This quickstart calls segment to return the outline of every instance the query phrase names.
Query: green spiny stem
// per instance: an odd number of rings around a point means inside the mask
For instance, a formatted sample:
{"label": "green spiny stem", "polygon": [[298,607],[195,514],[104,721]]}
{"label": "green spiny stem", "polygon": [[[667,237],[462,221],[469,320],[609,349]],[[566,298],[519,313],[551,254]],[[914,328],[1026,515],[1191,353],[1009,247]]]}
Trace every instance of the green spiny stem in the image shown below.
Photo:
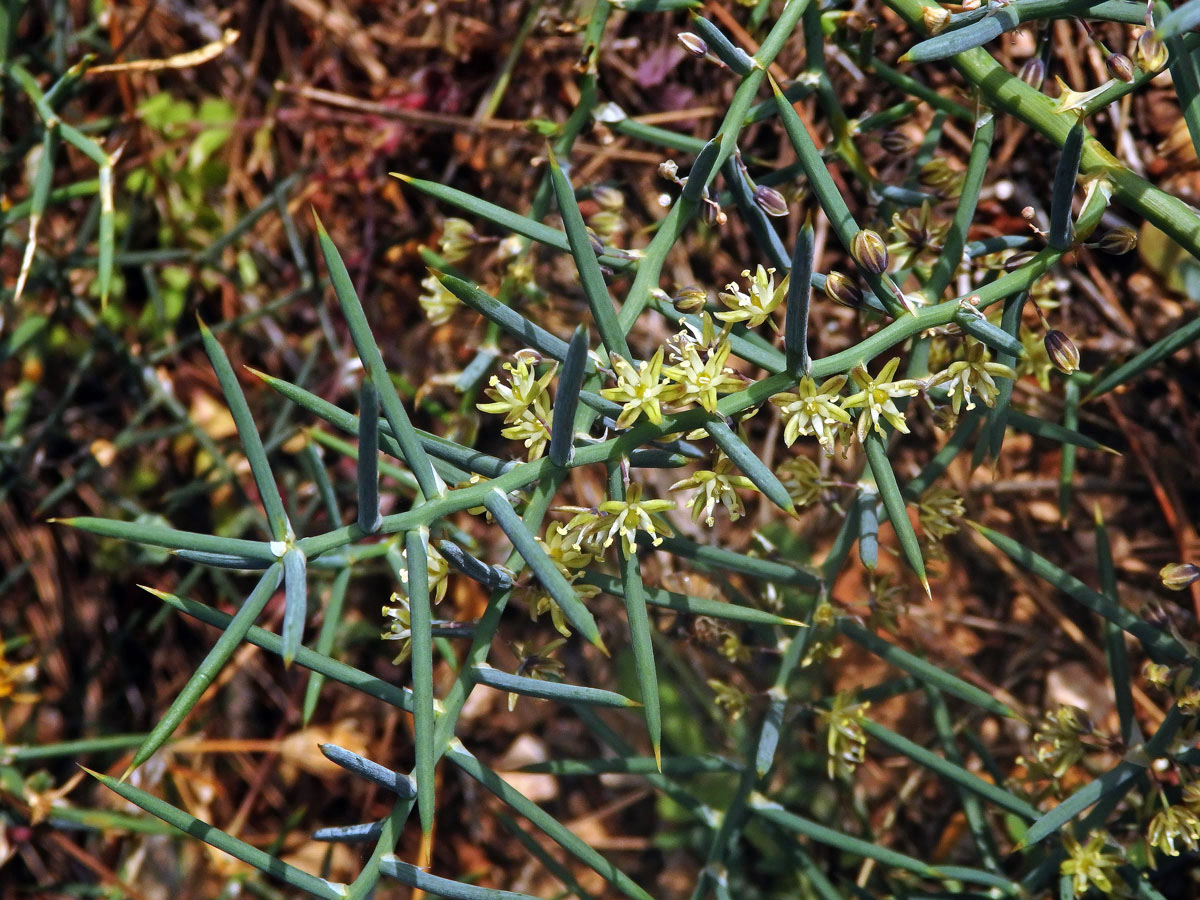
{"label": "green spiny stem", "polygon": [[[1080,170],[1083,174],[1105,176],[1112,185],[1113,198],[1152,223],[1192,255],[1200,260],[1200,218],[1192,207],[1157,188],[1125,166],[1094,138],[1087,138],[1084,143]],[[960,73],[979,90],[984,101],[995,109],[1012,115],[1061,147],[1074,123],[1074,116],[1056,112],[1054,102],[1005,70],[986,50],[977,47],[952,56],[953,62]],[[936,5],[926,0],[885,0],[890,7],[916,28],[921,28],[922,8]]]}

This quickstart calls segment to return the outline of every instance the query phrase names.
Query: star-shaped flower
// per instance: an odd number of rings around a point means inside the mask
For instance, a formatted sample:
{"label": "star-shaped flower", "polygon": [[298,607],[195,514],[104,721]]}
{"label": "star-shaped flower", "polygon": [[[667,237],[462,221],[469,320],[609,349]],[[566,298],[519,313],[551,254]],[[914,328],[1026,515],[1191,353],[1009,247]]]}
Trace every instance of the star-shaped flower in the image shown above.
{"label": "star-shaped flower", "polygon": [[842,406],[846,409],[862,407],[857,426],[857,434],[861,443],[872,426],[881,437],[886,434],[881,420],[885,420],[902,433],[909,432],[904,416],[895,405],[894,398],[913,396],[919,392],[922,383],[914,379],[891,381],[901,360],[895,356],[885,364],[879,375],[873,378],[861,363],[852,370],[851,375],[861,390],[843,400]]}

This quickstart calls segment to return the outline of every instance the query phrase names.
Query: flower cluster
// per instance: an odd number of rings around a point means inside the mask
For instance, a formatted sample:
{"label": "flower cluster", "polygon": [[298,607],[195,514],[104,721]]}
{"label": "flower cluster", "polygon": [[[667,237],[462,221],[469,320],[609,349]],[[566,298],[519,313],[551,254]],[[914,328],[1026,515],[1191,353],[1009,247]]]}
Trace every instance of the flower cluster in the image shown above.
{"label": "flower cluster", "polygon": [[735,488],[758,490],[746,476],[734,474],[732,463],[723,453],[719,453],[711,470],[699,470],[690,476],[671,485],[669,490],[673,492],[692,489],[697,491],[687,503],[692,512],[693,519],[698,522],[702,520],[711,527],[715,523],[714,510],[718,503],[724,505],[732,521],[738,520],[745,512],[744,505]]}
{"label": "flower cluster", "polygon": [[528,449],[528,457],[531,461],[540,457],[549,441],[552,416],[547,390],[557,368],[554,364],[539,378],[530,362],[521,356],[515,363],[504,363],[503,368],[508,374],[508,384],[504,383],[498,376],[492,376],[489,387],[484,391],[493,402],[476,404],[479,411],[503,415],[506,426],[501,432],[506,438],[522,441]]}
{"label": "flower cluster", "polygon": [[932,376],[927,382],[927,387],[946,385],[950,393],[950,401],[955,415],[960,412],[964,404],[967,410],[973,410],[975,405],[971,397],[974,391],[988,408],[994,405],[999,389],[994,378],[1016,379],[1016,372],[1009,366],[990,361],[990,355],[985,345],[977,341],[970,341],[965,358],[952,363],[945,369]]}
{"label": "flower cluster", "polygon": [[853,703],[853,692],[841,691],[835,695],[829,708],[819,711],[818,715],[827,732],[826,742],[828,775],[831,779],[837,776],[849,777],[864,760],[866,737],[862,724],[866,717],[866,710],[871,706],[869,702]]}
{"label": "flower cluster", "polygon": [[628,486],[626,500],[607,500],[594,509],[575,507],[558,507],[562,511],[574,513],[568,524],[556,526],[566,545],[580,552],[586,546],[609,549],[619,535],[625,555],[632,556],[636,551],[636,538],[639,531],[649,534],[655,547],[661,543],[664,536],[672,536],[674,532],[658,513],[676,507],[676,502],[668,500],[642,500],[642,485],[634,483]]}
{"label": "flower cluster", "polygon": [[[568,542],[563,531],[552,525],[547,531],[545,539],[538,538],[538,542],[559,571],[573,587],[577,596],[584,601],[594,598],[601,591],[597,586],[576,583],[585,568],[595,560],[601,548],[588,545],[578,546]],[[548,612],[555,629],[566,638],[571,634],[560,607],[538,582],[530,586],[531,594],[528,601],[531,618],[536,621],[541,615]]]}
{"label": "flower cluster", "polygon": [[643,417],[656,425],[661,424],[664,406],[677,411],[697,404],[709,412],[716,412],[718,395],[739,389],[744,382],[727,364],[731,351],[727,328],[718,333],[710,316],[702,312],[699,327],[683,321],[681,330],[664,347],[660,347],[650,360],[634,364],[616,354],[609,357],[617,385],[601,390],[602,397],[622,405],[622,411],[616,422],[618,428],[628,428]]}
{"label": "flower cluster", "polygon": [[786,294],[789,279],[786,275],[777,287],[774,282],[774,270],[759,265],[752,277],[748,269],[742,272],[742,277],[750,280],[745,292],[734,282],[727,283],[726,290],[717,295],[728,310],[716,314],[717,319],[727,323],[743,322],[747,327],[756,327],[770,320],[772,329],[778,329],[770,315],[779,307]]}
{"label": "flower cluster", "polygon": [[838,403],[841,390],[847,380],[843,374],[827,379],[818,387],[810,375],[805,375],[801,380],[795,393],[785,392],[772,397],[771,402],[780,407],[785,424],[784,433],[785,444],[790,447],[800,435],[815,436],[827,455],[833,455],[836,440],[844,425],[850,425],[851,417]]}
{"label": "flower cluster", "polygon": [[1121,855],[1107,850],[1108,836],[1100,831],[1091,831],[1085,844],[1078,843],[1068,827],[1062,831],[1063,843],[1068,855],[1060,865],[1061,875],[1070,876],[1075,897],[1081,897],[1092,885],[1107,895],[1122,888],[1123,884],[1117,873],[1117,869],[1123,862]]}

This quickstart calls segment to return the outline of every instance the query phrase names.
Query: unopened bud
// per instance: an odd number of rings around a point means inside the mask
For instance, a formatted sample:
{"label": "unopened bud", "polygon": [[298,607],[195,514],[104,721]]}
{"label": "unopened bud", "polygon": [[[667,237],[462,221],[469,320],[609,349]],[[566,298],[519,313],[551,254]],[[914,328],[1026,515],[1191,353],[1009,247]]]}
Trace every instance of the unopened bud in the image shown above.
{"label": "unopened bud", "polygon": [[1167,64],[1168,53],[1166,48],[1155,36],[1152,29],[1147,28],[1138,38],[1135,45],[1133,60],[1142,70],[1149,72],[1157,71]]}
{"label": "unopened bud", "polygon": [[708,47],[706,42],[699,36],[690,32],[678,33],[677,37],[681,45],[692,55],[698,58],[702,58],[708,55]]}
{"label": "unopened bud", "polygon": [[1170,590],[1181,591],[1200,579],[1200,567],[1190,563],[1172,563],[1162,568],[1159,573],[1160,578],[1164,586]]}
{"label": "unopened bud", "polygon": [[1115,255],[1122,255],[1131,251],[1137,246],[1138,239],[1136,231],[1132,228],[1127,226],[1121,226],[1113,229],[1104,234],[1097,242],[1096,246],[1108,253]]}
{"label": "unopened bud", "polygon": [[775,217],[787,216],[789,211],[787,202],[780,192],[768,186],[760,185],[755,188],[754,195],[755,204],[766,214]]}
{"label": "unopened bud", "polygon": [[693,285],[689,285],[680,289],[672,299],[673,305],[682,312],[692,313],[697,312],[704,308],[707,302],[707,293],[702,289]]}
{"label": "unopened bud", "polygon": [[863,305],[863,296],[861,291],[852,279],[845,274],[837,271],[829,271],[824,284],[824,291],[828,298],[841,305],[854,309],[860,309]]}
{"label": "unopened bud", "polygon": [[468,256],[477,239],[471,224],[463,219],[451,217],[446,219],[443,226],[443,232],[438,244],[440,253],[447,262],[454,263],[460,262]]}
{"label": "unopened bud", "polygon": [[1044,82],[1046,71],[1045,63],[1040,56],[1033,56],[1026,60],[1021,66],[1018,72],[1019,79],[1036,90],[1040,90]]}
{"label": "unopened bud", "polygon": [[1121,53],[1112,53],[1105,60],[1106,67],[1111,75],[1123,82],[1128,83],[1132,82],[1134,78],[1135,72],[1132,62],[1129,57]]}
{"label": "unopened bud", "polygon": [[922,17],[925,28],[930,36],[937,35],[945,29],[951,20],[951,12],[940,6],[927,6],[922,9]]}
{"label": "unopened bud", "polygon": [[1058,330],[1050,330],[1044,338],[1044,345],[1051,363],[1061,372],[1068,375],[1076,371],[1079,366],[1079,354],[1075,345],[1066,334]]}
{"label": "unopened bud", "polygon": [[866,229],[862,229],[853,237],[850,248],[851,256],[864,271],[874,275],[880,275],[886,271],[888,264],[888,253],[886,245],[880,236],[876,232]]}
{"label": "unopened bud", "polygon": [[607,185],[597,185],[592,192],[592,198],[604,209],[610,211],[618,211],[624,208],[625,200],[624,195],[617,189]]}
{"label": "unopened bud", "polygon": [[659,164],[658,169],[658,175],[668,181],[678,182],[678,165],[674,160],[668,159]]}
{"label": "unopened bud", "polygon": [[898,156],[908,153],[914,146],[912,141],[907,134],[898,130],[890,130],[883,133],[880,139],[880,144],[883,149],[890,154]]}
{"label": "unopened bud", "polygon": [[1149,684],[1154,687],[1162,689],[1167,687],[1170,681],[1171,671],[1169,667],[1163,664],[1146,661],[1142,667],[1142,674]]}
{"label": "unopened bud", "polygon": [[523,348],[516,351],[513,355],[516,360],[531,365],[539,365],[543,360],[543,355],[533,348]]}
{"label": "unopened bud", "polygon": [[602,255],[604,251],[604,243],[594,229],[590,227],[586,227],[587,236],[591,247],[594,253],[598,256]]}
{"label": "unopened bud", "polygon": [[711,227],[718,226],[724,224],[727,219],[726,215],[721,209],[720,205],[716,201],[706,197],[701,205],[700,214],[701,219],[707,225]]}

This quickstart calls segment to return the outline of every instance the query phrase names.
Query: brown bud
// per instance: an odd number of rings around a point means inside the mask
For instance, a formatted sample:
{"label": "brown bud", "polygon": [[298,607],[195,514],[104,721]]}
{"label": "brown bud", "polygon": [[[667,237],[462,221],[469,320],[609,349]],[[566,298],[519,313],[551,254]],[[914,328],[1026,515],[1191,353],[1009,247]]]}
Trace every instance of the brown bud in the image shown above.
{"label": "brown bud", "polygon": [[898,130],[888,130],[881,135],[880,144],[883,149],[890,154],[897,156],[903,155],[911,151],[914,145],[908,135]]}
{"label": "brown bud", "polygon": [[1040,56],[1034,56],[1026,60],[1019,69],[1018,75],[1019,79],[1036,90],[1040,90],[1044,81],[1046,72],[1045,64]]}
{"label": "brown bud", "polygon": [[859,310],[863,305],[863,296],[861,291],[851,278],[845,274],[837,271],[830,271],[826,278],[824,285],[824,291],[827,297],[840,305]]}
{"label": "brown bud", "polygon": [[689,285],[680,289],[672,299],[673,305],[682,312],[697,312],[705,307],[707,300],[707,294],[703,289],[693,285]]}
{"label": "brown bud", "polygon": [[754,195],[755,204],[766,214],[775,217],[787,216],[789,211],[787,202],[780,192],[768,186],[760,185],[755,188]]}
{"label": "brown bud", "polygon": [[593,189],[592,194],[593,199],[604,209],[610,211],[618,211],[624,208],[625,200],[624,195],[617,189],[607,185],[598,185]]}
{"label": "brown bud", "polygon": [[870,274],[881,275],[886,271],[888,264],[888,253],[886,245],[880,236],[876,232],[866,229],[862,229],[853,237],[850,248],[851,256],[862,269]]}
{"label": "brown bud", "polygon": [[1076,371],[1079,366],[1079,354],[1075,345],[1066,334],[1058,330],[1050,330],[1044,338],[1044,345],[1051,363],[1060,371],[1068,375]]}
{"label": "brown bud", "polygon": [[940,6],[927,6],[922,9],[922,17],[924,25],[930,36],[937,35],[945,29],[951,20],[951,12]]}
{"label": "brown bud", "polygon": [[696,34],[689,32],[678,33],[677,37],[682,46],[692,55],[698,58],[702,58],[708,55],[708,51],[707,43]]}
{"label": "brown bud", "polygon": [[1170,590],[1183,591],[1200,578],[1200,567],[1190,563],[1173,563],[1165,566],[1161,569],[1159,575],[1164,586]]}
{"label": "brown bud", "polygon": [[1112,53],[1105,60],[1106,67],[1111,75],[1125,83],[1129,83],[1133,81],[1135,75],[1135,71],[1132,62],[1129,57],[1121,53]]}
{"label": "brown bud", "polygon": [[1137,233],[1133,228],[1126,226],[1120,226],[1105,233],[1097,242],[1096,246],[1108,253],[1115,255],[1122,255],[1131,251],[1137,246],[1138,240]]}

